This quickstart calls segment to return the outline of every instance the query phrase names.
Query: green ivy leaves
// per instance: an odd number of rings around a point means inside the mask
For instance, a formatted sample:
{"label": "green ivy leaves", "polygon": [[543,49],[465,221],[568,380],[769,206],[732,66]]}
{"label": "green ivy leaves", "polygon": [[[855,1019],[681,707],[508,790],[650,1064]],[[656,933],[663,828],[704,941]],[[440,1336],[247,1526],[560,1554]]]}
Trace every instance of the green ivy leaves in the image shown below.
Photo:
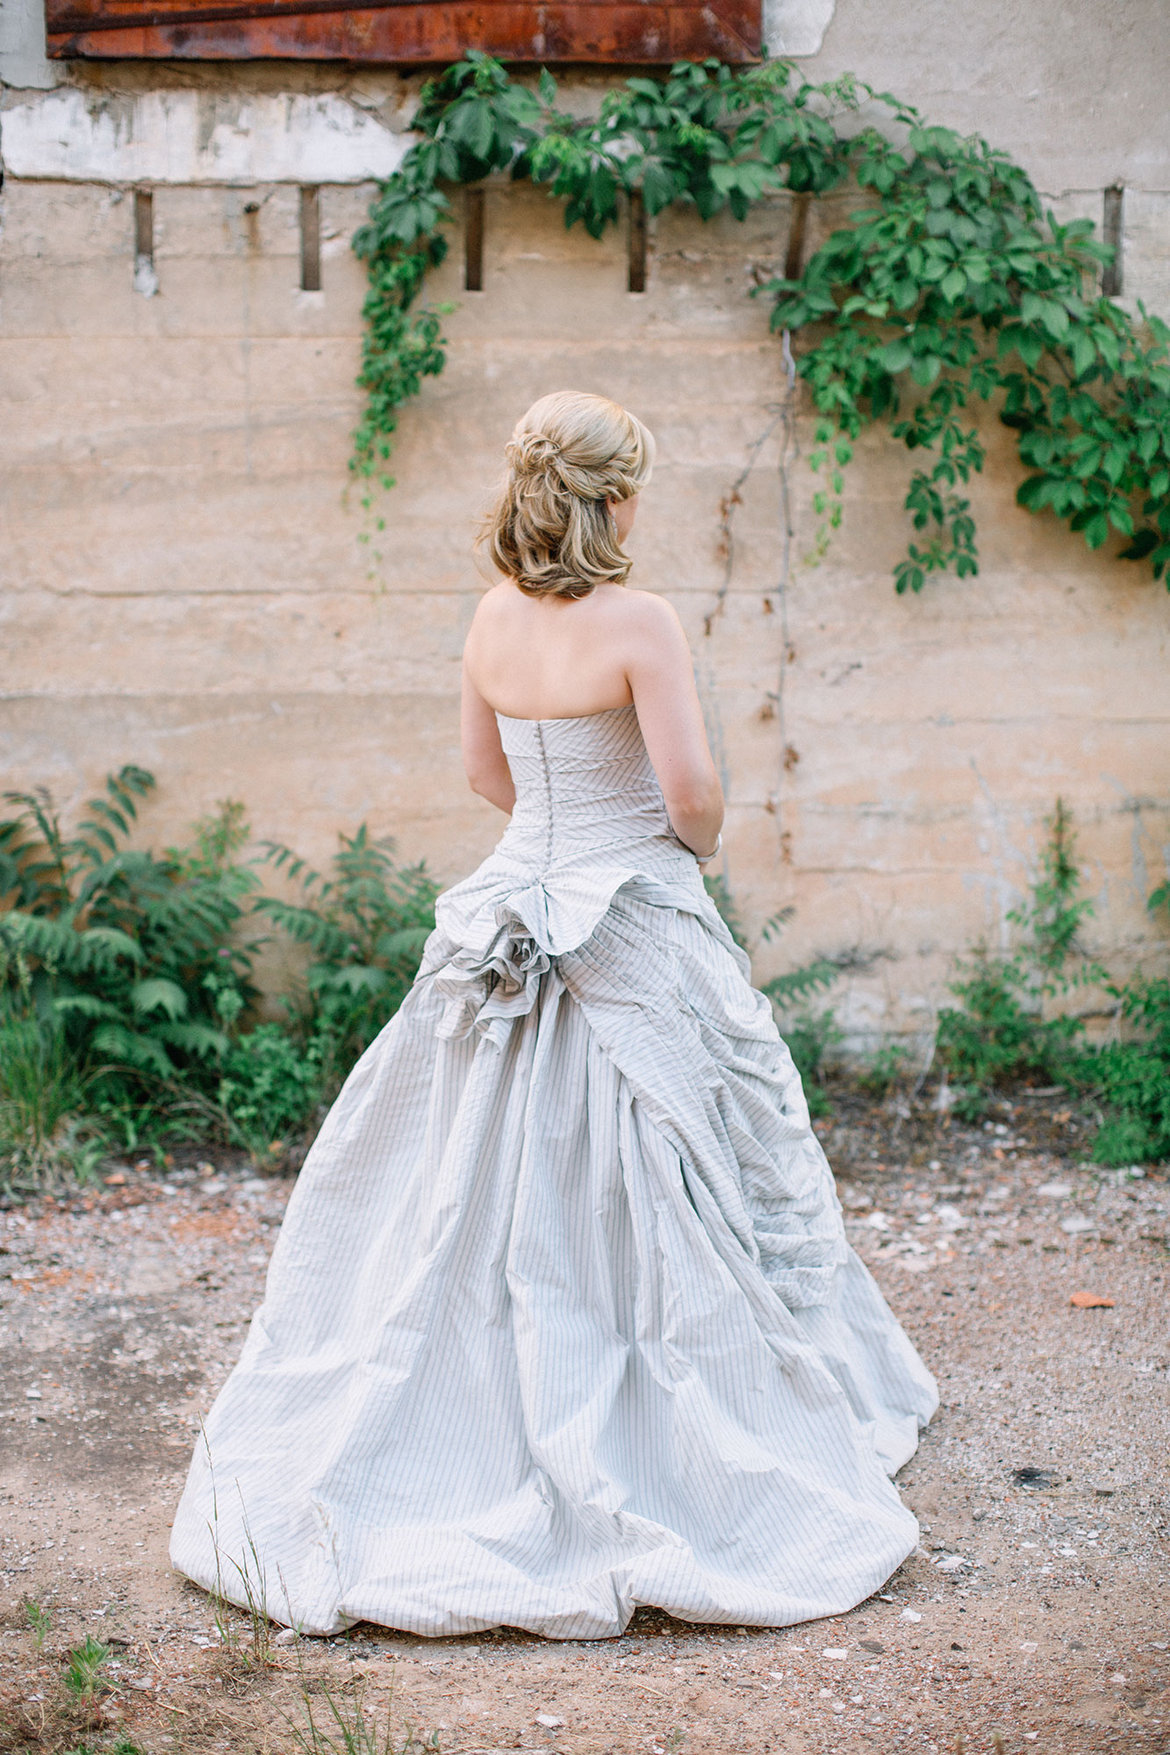
{"label": "green ivy leaves", "polygon": [[[847,76],[824,86],[806,84],[783,61],[746,68],[679,62],[663,78],[636,76],[605,93],[597,118],[578,119],[557,109],[557,82],[545,70],[534,86],[515,84],[502,65],[475,51],[425,87],[415,124],[419,139],[377,196],[353,244],[371,272],[360,383],[368,397],[351,467],[367,476],[385,466],[399,406],[446,362],[438,310],[411,312],[428,266],[441,259],[450,207],[442,186],[502,173],[544,184],[564,205],[565,222],[598,237],[620,217],[624,195],[639,190],[650,215],[683,201],[707,220],[725,210],[742,220],[755,203],[779,192],[822,194],[853,181],[864,204],[822,242],[797,279],[770,282],[773,328],[809,334],[797,368],[824,423],[813,460],[828,458],[832,435],[849,442],[878,419],[909,449],[935,458],[912,475],[904,504],[918,536],[894,570],[897,590],[920,590],[932,572],[978,573],[971,504],[953,490],[982,468],[983,450],[966,411],[971,400],[991,401],[1016,437],[1026,476],[1016,495],[1022,507],[1062,517],[1094,549],[1116,534],[1129,539],[1121,553],[1170,578],[1170,330],[1142,310],[1140,323],[1092,290],[1105,252],[1087,220],[1064,225],[1045,213],[1025,171],[985,141],[926,124],[914,109]],[[816,509],[825,518],[816,551],[840,520],[840,450]],[[862,104],[887,108],[899,139],[858,121]]]}

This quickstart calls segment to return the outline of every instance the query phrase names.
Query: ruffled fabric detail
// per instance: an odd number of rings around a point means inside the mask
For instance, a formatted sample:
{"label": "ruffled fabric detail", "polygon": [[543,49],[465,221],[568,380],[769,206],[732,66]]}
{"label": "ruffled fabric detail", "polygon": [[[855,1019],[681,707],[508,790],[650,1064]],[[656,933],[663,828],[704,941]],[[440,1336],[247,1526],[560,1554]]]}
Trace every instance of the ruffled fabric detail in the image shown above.
{"label": "ruffled fabric detail", "polygon": [[476,1030],[499,1049],[506,1042],[512,1022],[531,1011],[537,1000],[541,977],[551,968],[551,956],[537,941],[517,914],[504,907],[490,942],[480,947],[460,946],[445,954],[442,940],[435,942],[434,991],[445,1001],[435,1033],[443,1040],[461,1040]]}

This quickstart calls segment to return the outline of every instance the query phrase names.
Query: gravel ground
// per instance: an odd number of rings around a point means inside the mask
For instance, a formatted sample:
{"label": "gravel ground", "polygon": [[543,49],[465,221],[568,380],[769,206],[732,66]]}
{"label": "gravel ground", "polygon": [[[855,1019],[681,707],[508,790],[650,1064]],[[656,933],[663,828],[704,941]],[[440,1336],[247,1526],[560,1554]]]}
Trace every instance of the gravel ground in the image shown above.
{"label": "gravel ground", "polygon": [[[940,1381],[942,1409],[898,1483],[922,1522],[922,1546],[879,1595],[845,1616],[781,1631],[694,1627],[646,1609],[621,1640],[553,1643],[511,1631],[433,1642],[365,1626],[335,1641],[278,1641],[233,1610],[218,1620],[208,1599],[168,1570],[168,1527],[198,1422],[238,1352],[290,1186],[234,1166],[111,1167],[100,1193],[0,1213],[0,1750],[238,1755],[347,1748],[332,1712],[393,1720],[454,1755],[514,1749],[584,1755],[859,1755],[863,1751],[1170,1755],[1167,1268],[1168,1190],[1163,1175],[1091,1170],[1078,1161],[1076,1121],[1055,1095],[1004,1106],[1000,1122],[966,1129],[901,1101],[878,1106],[843,1097],[821,1131],[837,1170],[852,1237]],[[78,1701],[62,1684],[69,1652],[90,1634],[111,1649],[93,1702]],[[1076,1308],[1074,1293],[1110,1298],[1112,1307]],[[382,1755],[382,1745],[350,1742],[355,1755]]]}

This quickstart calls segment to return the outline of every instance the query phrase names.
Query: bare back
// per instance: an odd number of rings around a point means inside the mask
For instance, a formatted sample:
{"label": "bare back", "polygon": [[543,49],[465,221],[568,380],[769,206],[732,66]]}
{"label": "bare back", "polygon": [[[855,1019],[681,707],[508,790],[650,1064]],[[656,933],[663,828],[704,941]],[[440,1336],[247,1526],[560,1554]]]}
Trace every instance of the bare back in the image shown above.
{"label": "bare back", "polygon": [[708,746],[687,640],[675,611],[664,598],[618,585],[602,584],[581,599],[531,595],[505,580],[489,590],[478,606],[464,649],[462,733],[465,765],[472,788],[508,812],[515,798],[494,715],[526,719],[580,718],[633,703],[676,833],[698,852],[713,847],[723,816],[722,794]]}
{"label": "bare back", "polygon": [[631,650],[637,639],[637,615],[630,616],[631,601],[647,595],[614,585],[604,585],[578,600],[555,596],[533,597],[506,580],[493,588],[479,604],[465,647],[464,662],[473,683],[492,709],[513,717],[530,719],[578,717],[630,704],[633,696],[628,674]]}

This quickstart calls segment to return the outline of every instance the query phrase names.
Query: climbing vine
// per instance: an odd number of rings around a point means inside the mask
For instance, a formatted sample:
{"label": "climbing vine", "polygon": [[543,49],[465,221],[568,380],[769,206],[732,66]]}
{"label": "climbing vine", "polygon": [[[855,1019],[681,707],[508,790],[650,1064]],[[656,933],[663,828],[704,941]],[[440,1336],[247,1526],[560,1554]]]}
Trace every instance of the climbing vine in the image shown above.
{"label": "climbing vine", "polygon": [[[816,198],[836,189],[856,191],[857,207],[798,271],[756,290],[773,299],[772,327],[807,334],[797,365],[818,415],[813,467],[826,472],[814,503],[828,526],[839,522],[844,469],[862,430],[881,420],[917,459],[904,502],[916,535],[895,570],[896,588],[920,591],[928,575],[949,569],[966,578],[978,572],[975,522],[961,489],[984,463],[971,405],[990,401],[1015,436],[1024,474],[1016,499],[1031,512],[1050,510],[1097,549],[1115,532],[1126,539],[1123,558],[1147,561],[1170,584],[1170,328],[1142,308],[1140,321],[1094,290],[1108,255],[1088,221],[1058,224],[1019,165],[981,139],[927,125],[912,107],[848,78],[813,86],[782,61],[744,68],[680,62],[664,78],[632,77],[606,94],[597,117],[581,120],[558,108],[558,85],[546,70],[533,86],[516,83],[499,63],[475,51],[425,86],[414,127],[419,137],[397,172],[381,185],[353,246],[370,271],[360,383],[368,396],[350,468],[390,483],[387,470],[399,407],[446,363],[440,309],[417,304],[427,268],[442,260],[451,207],[446,188],[502,173],[544,185],[564,204],[565,222],[598,237],[620,218],[623,198],[638,190],[651,216],[674,202],[690,203],[705,221],[724,210],[743,220],[754,202],[782,192]],[[875,105],[885,116],[880,129],[863,118]]]}

